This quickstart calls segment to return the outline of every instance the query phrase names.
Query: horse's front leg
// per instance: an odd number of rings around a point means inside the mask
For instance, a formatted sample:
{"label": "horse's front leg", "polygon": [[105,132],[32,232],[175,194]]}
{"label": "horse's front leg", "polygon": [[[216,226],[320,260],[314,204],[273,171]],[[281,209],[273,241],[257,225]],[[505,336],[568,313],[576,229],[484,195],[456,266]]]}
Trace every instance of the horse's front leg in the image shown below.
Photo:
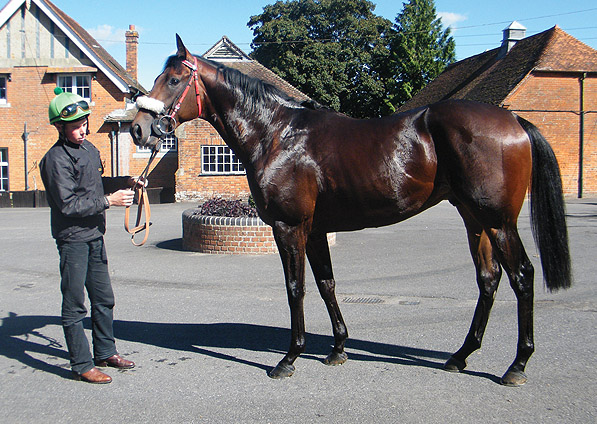
{"label": "horse's front leg", "polygon": [[273,231],[283,266],[291,318],[291,340],[288,353],[268,375],[272,378],[282,378],[291,376],[295,372],[294,362],[305,349],[304,301],[305,289],[305,263],[306,233],[305,226],[291,226],[279,221],[273,226]]}
{"label": "horse's front leg", "polygon": [[313,233],[308,236],[306,252],[321,296],[324,301],[331,320],[334,337],[334,346],[331,353],[325,358],[324,363],[327,365],[340,365],[347,361],[347,355],[344,351],[345,342],[348,336],[347,329],[339,308],[335,293],[335,280],[333,274],[328,242],[326,233]]}

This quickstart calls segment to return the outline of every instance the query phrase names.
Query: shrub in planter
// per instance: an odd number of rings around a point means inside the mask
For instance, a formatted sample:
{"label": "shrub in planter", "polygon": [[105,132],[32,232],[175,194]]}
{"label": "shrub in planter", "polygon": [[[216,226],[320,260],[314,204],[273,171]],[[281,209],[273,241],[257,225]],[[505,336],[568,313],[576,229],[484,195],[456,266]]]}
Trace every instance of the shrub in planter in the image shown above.
{"label": "shrub in planter", "polygon": [[198,211],[199,214],[205,216],[243,217],[258,217],[257,209],[255,208],[254,203],[251,202],[252,198],[245,202],[239,199],[235,200],[228,200],[221,198],[212,198],[199,206]]}

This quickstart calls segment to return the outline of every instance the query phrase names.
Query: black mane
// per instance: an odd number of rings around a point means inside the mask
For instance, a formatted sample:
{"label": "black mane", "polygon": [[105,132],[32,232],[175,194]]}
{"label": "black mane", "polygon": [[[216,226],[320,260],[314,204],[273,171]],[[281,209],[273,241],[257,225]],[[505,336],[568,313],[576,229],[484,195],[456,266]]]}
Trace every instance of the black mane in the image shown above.
{"label": "black mane", "polygon": [[[296,107],[304,107],[304,105],[296,99],[288,95],[278,88],[271,84],[260,79],[249,76],[236,69],[231,68],[211,60],[195,56],[198,60],[206,63],[216,68],[218,72],[222,74],[225,84],[230,88],[239,90],[233,90],[238,98],[239,102],[245,106],[249,111],[253,112],[273,103],[278,104],[286,102],[291,104]],[[163,69],[171,67],[177,70],[182,66],[182,59],[175,55],[168,57]]]}

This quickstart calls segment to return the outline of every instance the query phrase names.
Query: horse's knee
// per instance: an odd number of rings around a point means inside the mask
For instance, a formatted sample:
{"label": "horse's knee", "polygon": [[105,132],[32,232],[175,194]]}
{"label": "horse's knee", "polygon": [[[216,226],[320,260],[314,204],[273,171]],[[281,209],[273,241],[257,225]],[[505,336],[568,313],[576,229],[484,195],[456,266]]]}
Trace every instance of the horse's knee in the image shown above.
{"label": "horse's knee", "polygon": [[477,275],[477,280],[480,292],[483,297],[487,297],[493,299],[497,290],[502,273],[501,267],[496,262],[491,268],[480,270]]}

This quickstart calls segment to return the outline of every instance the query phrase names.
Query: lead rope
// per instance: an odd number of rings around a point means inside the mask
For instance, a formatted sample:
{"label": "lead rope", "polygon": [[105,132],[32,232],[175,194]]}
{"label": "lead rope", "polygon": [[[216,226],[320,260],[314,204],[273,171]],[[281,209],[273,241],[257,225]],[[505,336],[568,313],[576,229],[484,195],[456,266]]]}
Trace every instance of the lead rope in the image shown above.
{"label": "lead rope", "polygon": [[[147,165],[133,187],[133,190],[136,190],[138,201],[138,206],[135,226],[131,229],[129,224],[130,216],[130,206],[126,206],[125,210],[124,227],[127,232],[131,235],[131,241],[134,246],[142,246],[147,241],[149,234],[149,227],[151,224],[150,220],[151,214],[149,201],[145,184],[146,178],[151,164],[156,156],[159,149],[153,149]],[[145,230],[144,239],[139,243],[135,242],[135,235]],[[143,215],[143,210],[145,210],[144,221],[141,225],[141,218]]]}

